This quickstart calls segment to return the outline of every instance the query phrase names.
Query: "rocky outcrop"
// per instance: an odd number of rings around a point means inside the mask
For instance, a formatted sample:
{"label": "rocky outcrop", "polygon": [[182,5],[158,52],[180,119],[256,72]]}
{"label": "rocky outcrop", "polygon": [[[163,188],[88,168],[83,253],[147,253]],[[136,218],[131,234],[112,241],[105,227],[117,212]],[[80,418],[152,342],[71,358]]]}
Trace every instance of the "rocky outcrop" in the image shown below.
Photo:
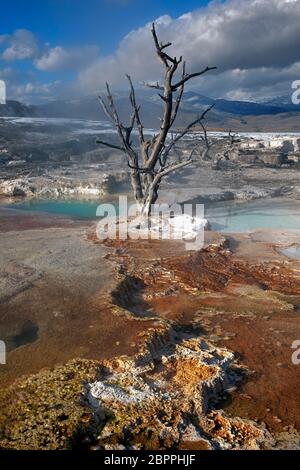
{"label": "rocky outcrop", "polygon": [[98,362],[94,361],[74,360],[53,370],[46,370],[22,380],[0,394],[1,419],[0,447],[7,449],[64,449],[68,448],[111,449],[168,449],[172,448],[187,449],[257,449],[264,443],[272,444],[272,438],[264,428],[246,420],[228,417],[222,412],[212,410],[211,405],[216,401],[240,379],[243,370],[237,367],[232,352],[211,345],[199,337],[159,324],[156,329],[151,329],[139,339],[141,347],[135,358],[123,356]]}
{"label": "rocky outcrop", "polygon": [[[20,380],[7,389],[0,391],[0,448],[9,449],[138,449],[269,449],[278,445],[261,420],[242,419],[238,413],[228,415],[218,409],[224,399],[236,391],[239,383],[248,373],[248,369],[240,366],[230,350],[215,344],[215,340],[202,331],[205,301],[215,317],[214,306],[220,305],[220,294],[224,295],[221,317],[225,315],[224,309],[238,292],[244,302],[254,301],[247,306],[251,311],[268,298],[276,309],[286,311],[287,305],[283,298],[275,293],[300,294],[298,272],[280,263],[251,263],[234,258],[226,239],[219,237],[203,250],[192,254],[177,252],[167,257],[167,245],[154,248],[155,244],[113,241],[107,245],[112,247],[110,259],[118,261],[116,276],[119,288],[111,292],[110,315],[122,315],[126,313],[141,323],[148,311],[154,317],[150,325],[137,333],[134,339],[136,351],[133,355],[120,355],[99,361],[74,360],[62,366],[47,370]],[[163,316],[167,303],[159,307],[159,301],[165,301],[174,308],[183,298],[178,317],[172,321]],[[193,322],[181,315],[188,308],[187,295],[192,298]],[[135,314],[136,301],[145,316]],[[157,258],[157,249],[163,250],[163,257]],[[238,308],[236,313],[241,314],[244,309]],[[273,316],[275,308],[268,310]],[[197,308],[201,316],[195,317]],[[219,334],[224,336],[224,329]]]}
{"label": "rocky outcrop", "polygon": [[216,348],[200,338],[193,338],[172,329],[162,331],[150,331],[147,344],[135,359],[123,358],[103,362],[99,379],[91,384],[88,397],[91,404],[102,412],[106,411],[106,421],[98,437],[98,447],[106,449],[166,449],[170,448],[227,449],[231,448],[250,449],[259,448],[259,443],[269,437],[267,431],[250,422],[226,417],[222,412],[210,411],[210,404],[235,383],[238,377],[238,369],[233,368],[234,356],[227,350]]}
{"label": "rocky outcrop", "polygon": [[293,186],[285,185],[280,186],[276,187],[270,187],[262,188],[250,185],[245,185],[239,189],[219,189],[215,188],[204,190],[200,190],[198,195],[195,195],[192,199],[181,201],[180,199],[179,203],[188,203],[201,204],[212,203],[235,200],[245,201],[249,201],[257,199],[270,198],[283,196],[289,193],[294,189]]}
{"label": "rocky outcrop", "polygon": [[92,361],[74,360],[63,366],[58,367],[51,371],[45,370],[36,375],[31,376],[20,381],[6,391],[0,391],[0,448],[24,450],[35,449],[66,449],[73,448],[82,443],[99,424],[98,416],[92,414],[90,407],[84,405],[83,398],[84,394],[83,383],[92,380],[96,375],[96,363]]}
{"label": "rocky outcrop", "polygon": [[0,180],[0,195],[8,197],[64,197],[69,196],[74,197],[88,197],[86,198],[100,197],[111,191],[111,188],[118,184],[118,177],[116,177],[103,173],[98,176],[97,180],[86,181],[79,178],[60,176],[56,177],[52,176],[32,177],[22,177],[14,179],[4,180]]}
{"label": "rocky outcrop", "polygon": [[241,163],[249,163],[262,162],[264,165],[274,167],[279,167],[283,164],[295,162],[298,163],[300,154],[299,144],[300,140],[298,137],[292,136],[274,136],[262,134],[261,138],[258,137],[254,138],[244,138],[234,147],[229,156],[230,160]]}

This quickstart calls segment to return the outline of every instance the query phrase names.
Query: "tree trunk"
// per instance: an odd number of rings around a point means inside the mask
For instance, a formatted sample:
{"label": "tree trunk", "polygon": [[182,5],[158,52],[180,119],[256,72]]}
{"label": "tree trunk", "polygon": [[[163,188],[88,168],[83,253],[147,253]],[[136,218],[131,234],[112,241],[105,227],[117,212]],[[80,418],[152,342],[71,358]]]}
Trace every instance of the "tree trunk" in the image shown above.
{"label": "tree trunk", "polygon": [[151,214],[151,209],[153,204],[155,204],[158,198],[158,185],[153,186],[151,183],[150,186],[145,189],[144,192],[145,196],[141,199],[138,200],[137,203],[140,209],[140,215],[144,216],[145,217],[149,217]]}
{"label": "tree trunk", "polygon": [[[127,76],[130,88],[129,98],[131,106],[131,113],[128,125],[123,124],[120,118],[108,83],[106,85],[106,99],[100,96],[99,101],[107,117],[115,126],[120,144],[97,140],[100,144],[117,150],[125,154],[130,171],[131,185],[140,216],[150,217],[152,205],[156,203],[158,196],[158,191],[162,178],[171,172],[193,163],[192,157],[194,148],[186,160],[171,164],[169,162],[169,156],[176,145],[195,125],[201,124],[207,114],[213,106],[208,107],[201,115],[180,131],[176,131],[171,140],[168,139],[168,134],[176,119],[183,95],[185,85],[189,80],[204,74],[217,67],[208,67],[198,72],[186,73],[185,63],[182,57],[172,57],[164,50],[171,46],[170,42],[164,43],[160,42],[157,36],[154,22],[151,31],[153,38],[157,57],[164,67],[163,83],[145,84],[160,91],[158,96],[164,101],[160,127],[151,138],[145,135],[144,126],[141,120],[140,109],[136,102],[135,91],[130,75]],[[132,136],[133,130],[137,129],[139,143],[138,148]],[[176,73],[180,64],[182,63],[181,78],[176,79]],[[204,138],[207,144],[207,133]]]}
{"label": "tree trunk", "polygon": [[133,192],[134,197],[136,201],[137,202],[143,199],[143,193],[141,179],[140,173],[136,170],[131,170],[130,175],[131,184]]}

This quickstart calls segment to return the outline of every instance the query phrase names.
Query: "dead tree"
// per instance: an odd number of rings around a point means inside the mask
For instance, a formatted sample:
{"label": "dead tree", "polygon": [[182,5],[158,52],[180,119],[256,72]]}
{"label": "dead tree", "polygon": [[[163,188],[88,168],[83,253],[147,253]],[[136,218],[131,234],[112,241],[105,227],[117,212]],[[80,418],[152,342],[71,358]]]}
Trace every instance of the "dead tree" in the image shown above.
{"label": "dead tree", "polygon": [[217,153],[214,158],[213,163],[213,168],[218,170],[219,168],[220,170],[221,162],[228,161],[229,159],[230,154],[234,148],[235,146],[239,141],[236,137],[237,136],[230,131],[229,131],[228,135],[225,139],[225,143],[223,148],[222,151]]}
{"label": "dead tree", "polygon": [[203,122],[199,122],[202,129],[202,133],[200,136],[196,136],[197,142],[200,138],[200,142],[202,143],[202,148],[198,151],[200,158],[201,162],[210,161],[211,159],[211,150],[213,146],[217,144],[217,139],[214,140],[209,138],[209,136],[206,127]]}
{"label": "dead tree", "polygon": [[[107,95],[105,100],[102,96],[98,96],[100,103],[106,115],[115,126],[120,143],[116,145],[100,140],[96,141],[105,146],[122,151],[127,156],[127,163],[130,171],[131,183],[135,200],[142,215],[148,216],[151,212],[151,205],[155,203],[158,197],[158,192],[162,179],[170,173],[193,163],[194,150],[184,160],[178,163],[170,163],[169,156],[178,142],[195,126],[202,122],[212,107],[208,108],[185,128],[176,133],[175,137],[170,140],[168,134],[174,124],[179,110],[186,83],[193,78],[201,76],[217,67],[207,67],[199,72],[187,73],[185,63],[182,57],[171,57],[165,50],[173,44],[159,42],[154,23],[151,30],[157,55],[165,70],[163,85],[158,82],[154,84],[147,83],[144,85],[158,90],[160,98],[163,102],[163,112],[159,131],[151,138],[146,137],[140,115],[140,108],[137,103],[135,92],[131,77],[127,75],[130,91],[131,114],[129,124],[125,125],[121,122],[109,85],[106,84]],[[139,142],[138,149],[132,144],[132,131],[137,128]],[[176,73],[181,63],[181,75],[176,80]]]}
{"label": "dead tree", "polygon": [[[220,169],[220,165],[222,161],[228,161],[230,158],[230,154],[236,146],[240,141],[235,134],[229,131],[227,136],[221,139],[209,137],[207,130],[203,122],[199,122],[202,129],[202,134],[200,135],[196,134],[195,138],[193,140],[197,143],[195,146],[197,153],[201,162],[210,162],[213,169]],[[219,146],[221,142],[222,149],[214,155],[211,154],[211,151],[214,146]]]}

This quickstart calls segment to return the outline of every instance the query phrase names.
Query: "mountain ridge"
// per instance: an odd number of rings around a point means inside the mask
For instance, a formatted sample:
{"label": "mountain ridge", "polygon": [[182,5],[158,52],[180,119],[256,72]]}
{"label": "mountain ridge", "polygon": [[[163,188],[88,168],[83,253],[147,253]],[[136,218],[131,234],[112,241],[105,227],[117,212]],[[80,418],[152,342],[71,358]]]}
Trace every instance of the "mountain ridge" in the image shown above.
{"label": "mountain ridge", "polygon": [[[253,131],[264,130],[268,127],[273,128],[284,123],[284,129],[278,128],[279,131],[288,129],[293,130],[300,130],[300,107],[288,102],[283,103],[275,99],[264,103],[238,100],[214,99],[189,90],[183,96],[181,109],[177,119],[178,127],[185,125],[193,119],[195,115],[200,114],[208,106],[214,104],[214,108],[207,117],[207,123],[210,128],[219,129],[246,130],[250,126]],[[92,120],[108,120],[94,95],[71,100],[56,100],[38,105],[28,105],[12,100],[7,101],[6,105],[0,105],[0,117],[38,117],[79,119]],[[158,95],[151,92],[137,90],[137,98],[141,106],[141,117],[147,127],[157,128],[161,114],[162,102]],[[125,123],[128,119],[130,109],[128,93],[118,91],[115,95],[115,102],[121,118]],[[266,121],[262,120],[265,115]]]}

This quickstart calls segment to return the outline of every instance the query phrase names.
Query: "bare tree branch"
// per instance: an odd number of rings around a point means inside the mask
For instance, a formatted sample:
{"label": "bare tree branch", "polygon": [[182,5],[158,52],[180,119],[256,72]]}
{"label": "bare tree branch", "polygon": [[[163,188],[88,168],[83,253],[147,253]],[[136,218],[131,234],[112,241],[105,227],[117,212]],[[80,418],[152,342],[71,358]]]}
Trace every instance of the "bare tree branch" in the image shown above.
{"label": "bare tree branch", "polygon": [[117,145],[107,142],[97,139],[96,142],[98,144],[99,144],[115,149],[119,150],[123,152],[124,152],[124,147],[121,147]]}
{"label": "bare tree branch", "polygon": [[155,45],[158,56],[161,62],[167,67],[168,67],[168,63],[167,60],[166,55],[163,51],[167,46],[160,45],[158,40],[155,28],[155,24],[153,22],[152,24],[152,28],[151,30]]}
{"label": "bare tree branch", "polygon": [[167,146],[163,152],[163,161],[167,161],[166,160],[171,150],[177,142],[183,138],[196,124],[200,124],[205,118],[205,117],[210,110],[214,107],[214,103],[204,111],[203,112],[200,117],[199,117],[193,121],[182,131],[177,134],[175,138],[172,139],[171,143]]}
{"label": "bare tree branch", "polygon": [[[203,140],[208,150],[210,144],[205,127],[202,122],[213,106],[208,108],[198,117],[182,130],[171,136],[171,142],[167,141],[169,134],[178,114],[184,93],[185,85],[190,79],[203,75],[216,67],[207,67],[199,72],[187,74],[185,63],[181,57],[171,57],[165,50],[173,44],[159,42],[154,23],[153,22],[151,31],[158,59],[164,66],[164,77],[162,85],[159,81],[152,83],[143,83],[148,87],[159,90],[159,96],[163,102],[163,111],[160,120],[160,127],[156,134],[146,140],[144,133],[144,128],[140,114],[140,108],[137,104],[135,90],[130,75],[127,75],[130,91],[129,97],[131,106],[130,122],[127,127],[121,122],[108,84],[106,84],[106,101],[99,95],[99,101],[107,117],[115,125],[121,145],[111,144],[102,140],[97,140],[100,144],[114,149],[123,151],[127,157],[127,163],[130,170],[131,182],[136,201],[145,209],[145,213],[149,214],[150,207],[157,199],[159,186],[163,177],[170,173],[185,167],[193,162],[192,156],[194,149],[189,156],[179,163],[168,165],[169,155],[176,145],[195,125],[200,124],[203,132]],[[134,128],[137,129],[139,141],[138,150],[131,139]],[[181,79],[173,84],[178,67],[182,63]]]}
{"label": "bare tree branch", "polygon": [[164,49],[169,47],[173,44],[170,42],[169,42],[165,44],[160,43],[160,50],[164,50]]}
{"label": "bare tree branch", "polygon": [[195,151],[195,149],[193,149],[190,154],[188,158],[184,161],[177,164],[166,167],[164,170],[159,173],[162,177],[165,176],[171,172],[172,172],[179,169],[191,164],[191,163],[195,162],[192,159],[192,157]]}
{"label": "bare tree branch", "polygon": [[192,156],[194,152],[194,148],[189,157],[186,161],[180,163],[166,168],[157,173],[151,184],[149,188],[148,187],[147,195],[151,194],[151,191],[153,191],[161,181],[163,177],[174,171],[178,170],[189,165],[193,163]]}
{"label": "bare tree branch", "polygon": [[[173,116],[172,114],[170,125],[171,123],[171,128],[174,123],[176,119],[177,115],[181,102],[184,90],[184,83],[182,83],[182,85],[178,88],[180,88],[176,99],[175,106],[173,112]],[[186,68],[185,62],[183,62],[182,71],[182,79],[185,75],[185,66]]]}
{"label": "bare tree branch", "polygon": [[[209,159],[209,154],[212,147],[218,143],[217,139],[213,140],[209,139],[208,135],[207,130],[203,122],[201,120],[200,125],[202,129],[203,135],[200,135],[200,140],[202,140],[205,146],[204,150],[202,152],[201,156],[201,160],[204,161]],[[198,135],[197,138],[199,138]]]}
{"label": "bare tree branch", "polygon": [[176,92],[177,88],[184,84],[188,81],[193,78],[198,77],[212,70],[214,70],[218,67],[206,67],[206,68],[199,72],[194,73],[190,74],[186,74],[185,77],[178,82],[176,84],[172,85],[172,90]]}
{"label": "bare tree branch", "polygon": [[130,90],[130,99],[133,111],[137,125],[139,134],[140,142],[143,143],[145,142],[143,130],[143,125],[142,125],[139,113],[140,107],[138,107],[136,101],[135,92],[131,78],[128,74],[126,76],[129,82]]}
{"label": "bare tree branch", "polygon": [[156,83],[142,82],[142,83],[145,87],[161,90],[163,91],[164,89],[164,87],[157,82]]}
{"label": "bare tree branch", "polygon": [[109,119],[110,120],[116,124],[115,121],[114,117],[113,116],[109,110],[105,102],[101,96],[98,96],[98,99],[106,115]]}

